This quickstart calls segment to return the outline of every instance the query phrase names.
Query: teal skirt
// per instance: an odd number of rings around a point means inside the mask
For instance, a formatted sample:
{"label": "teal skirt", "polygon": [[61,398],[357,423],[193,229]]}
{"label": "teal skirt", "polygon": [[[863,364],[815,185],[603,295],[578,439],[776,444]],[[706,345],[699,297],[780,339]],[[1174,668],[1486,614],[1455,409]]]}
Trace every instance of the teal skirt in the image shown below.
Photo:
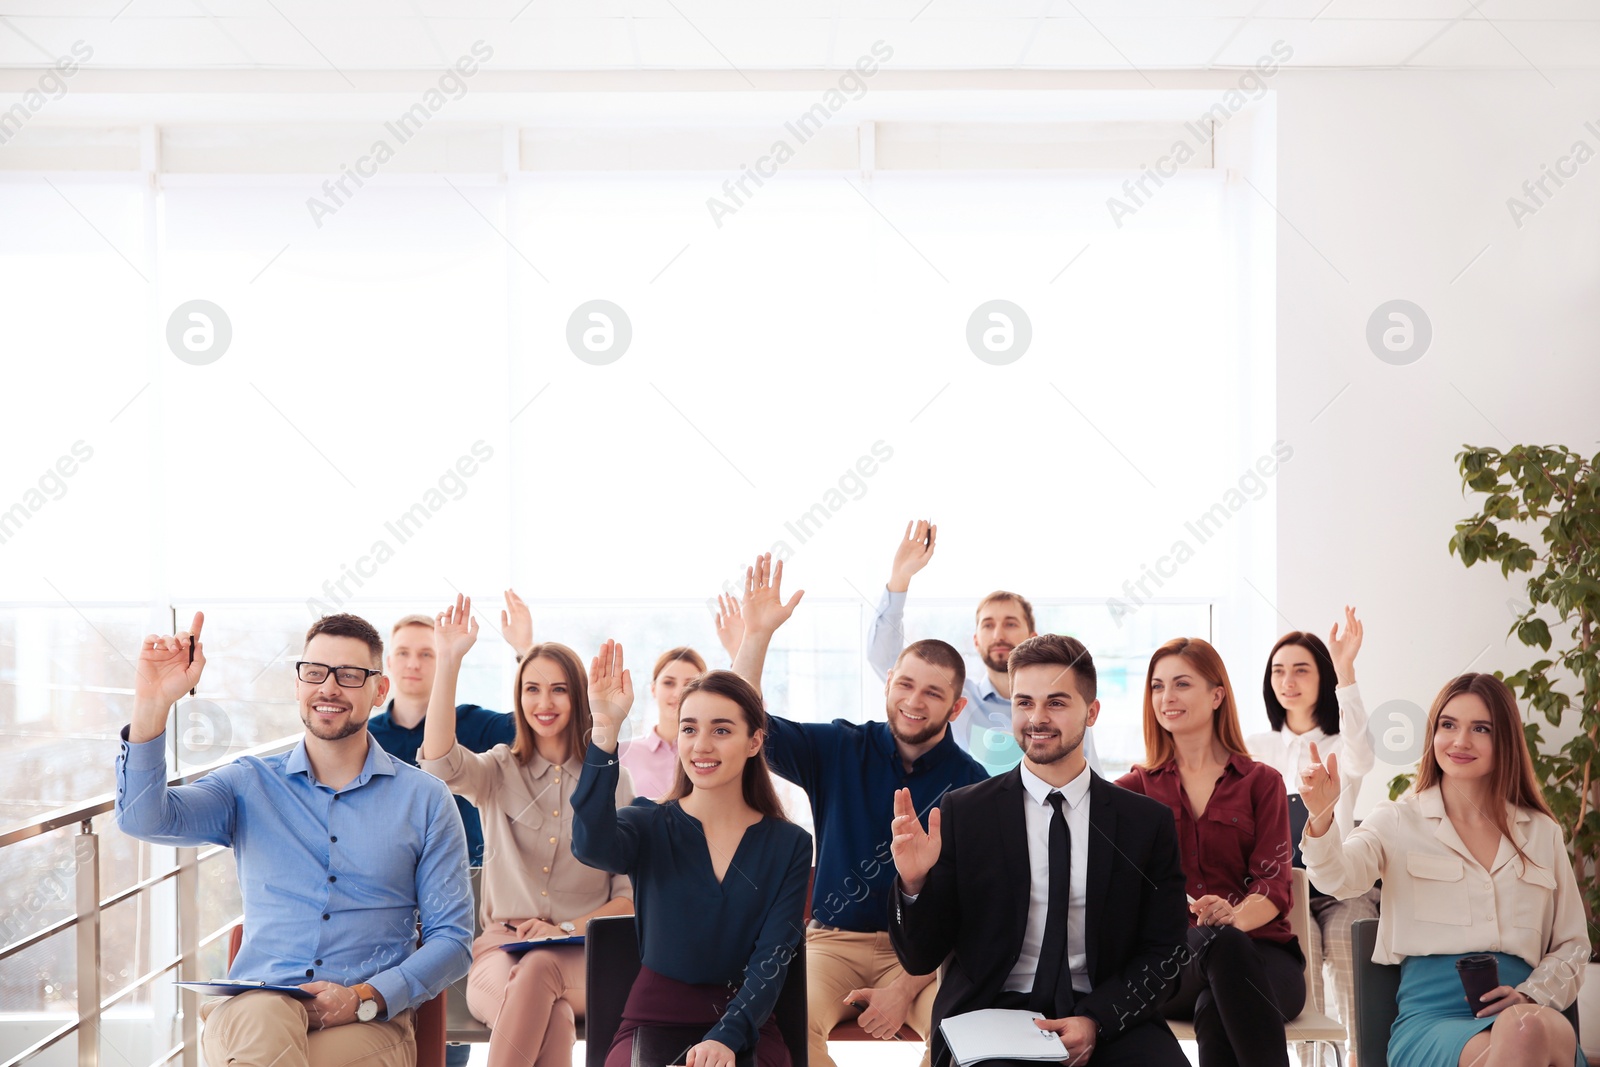
{"label": "teal skirt", "polygon": [[[1388,1052],[1389,1063],[1415,1067],[1457,1067],[1463,1048],[1472,1037],[1491,1026],[1496,1017],[1476,1018],[1469,1008],[1455,966],[1460,955],[1408,956],[1401,965],[1401,982],[1397,998],[1399,1013],[1392,1028]],[[1497,961],[1500,984],[1514,986],[1528,979],[1533,969],[1521,958],[1503,953],[1493,953]],[[1580,1048],[1575,1057],[1575,1067],[1588,1067]]]}

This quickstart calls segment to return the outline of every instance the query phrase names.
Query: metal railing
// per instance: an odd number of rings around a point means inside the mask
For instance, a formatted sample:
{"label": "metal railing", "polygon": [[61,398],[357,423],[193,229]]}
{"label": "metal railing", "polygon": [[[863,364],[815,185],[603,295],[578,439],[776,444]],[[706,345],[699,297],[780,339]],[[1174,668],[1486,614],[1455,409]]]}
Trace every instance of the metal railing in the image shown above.
{"label": "metal railing", "polygon": [[[114,791],[48,813],[0,833],[0,868],[4,868],[4,849],[78,823],[80,831],[74,838],[74,913],[1,948],[0,964],[72,927],[76,934],[77,1016],[4,1062],[0,1067],[16,1067],[77,1033],[77,1067],[100,1067],[100,1041],[83,1039],[82,1033],[98,1033],[101,1015],[176,966],[181,981],[204,978],[196,970],[201,951],[225,936],[241,917],[234,917],[214,930],[201,932],[198,897],[200,863],[229,850],[224,846],[178,848],[176,862],[169,868],[103,898],[100,892],[100,836],[93,830],[92,819],[114,810]],[[170,880],[175,880],[178,952],[102,1000],[102,912]],[[188,784],[219,767],[246,756],[265,756],[289,750],[302,736],[296,733],[231,755],[169,778],[170,785]],[[197,1014],[181,1010],[181,1039],[153,1062],[160,1065],[181,1055],[183,1067],[199,1067]]]}

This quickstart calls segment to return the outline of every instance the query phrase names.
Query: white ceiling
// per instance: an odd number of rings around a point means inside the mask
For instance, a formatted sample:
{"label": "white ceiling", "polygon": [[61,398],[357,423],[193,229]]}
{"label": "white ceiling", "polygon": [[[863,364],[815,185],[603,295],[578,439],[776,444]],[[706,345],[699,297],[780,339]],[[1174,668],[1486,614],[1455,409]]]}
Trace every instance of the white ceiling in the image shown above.
{"label": "white ceiling", "polygon": [[830,69],[850,66],[880,39],[894,48],[893,69],[1143,70],[1232,68],[1255,65],[1280,41],[1294,51],[1286,66],[1334,68],[1458,68],[1544,71],[1600,68],[1600,0],[855,0],[277,0],[0,0],[0,68],[35,68],[52,63],[80,41],[94,50],[86,67],[106,69],[319,71],[335,73],[441,67],[459,58],[479,39],[493,47],[496,71]]}

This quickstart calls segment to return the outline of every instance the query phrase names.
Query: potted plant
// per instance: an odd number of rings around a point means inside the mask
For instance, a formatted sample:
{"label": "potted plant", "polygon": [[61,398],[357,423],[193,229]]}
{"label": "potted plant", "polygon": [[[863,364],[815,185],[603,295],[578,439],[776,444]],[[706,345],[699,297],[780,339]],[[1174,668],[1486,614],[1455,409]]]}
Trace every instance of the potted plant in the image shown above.
{"label": "potted plant", "polygon": [[[1526,722],[1524,728],[1543,793],[1566,838],[1583,900],[1593,952],[1580,999],[1581,1031],[1590,1050],[1600,1046],[1600,928],[1600,454],[1588,460],[1566,448],[1517,445],[1505,450],[1467,446],[1456,457],[1465,489],[1480,495],[1480,510],[1457,524],[1448,548],[1466,566],[1498,562],[1504,576],[1527,572],[1525,602],[1514,602],[1516,617],[1511,629],[1523,644],[1551,654],[1510,675],[1495,672],[1550,726],[1571,738],[1562,743],[1543,739],[1540,721]],[[1530,543],[1515,535],[1522,532],[1542,543]]]}

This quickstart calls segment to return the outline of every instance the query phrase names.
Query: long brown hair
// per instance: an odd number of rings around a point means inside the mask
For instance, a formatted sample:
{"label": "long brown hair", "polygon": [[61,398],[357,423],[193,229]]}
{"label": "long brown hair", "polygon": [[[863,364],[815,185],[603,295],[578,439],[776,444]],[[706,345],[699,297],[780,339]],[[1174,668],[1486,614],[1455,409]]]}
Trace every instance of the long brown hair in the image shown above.
{"label": "long brown hair", "polygon": [[[1443,709],[1453,699],[1462,695],[1476,695],[1489,710],[1494,759],[1488,787],[1490,795],[1511,804],[1554,818],[1540,787],[1513,692],[1501,679],[1487,673],[1466,673],[1450,680],[1435,697],[1428,716],[1424,754],[1419,761],[1413,789],[1416,794],[1442,784],[1442,770],[1433,751],[1433,741]],[[1525,863],[1532,863],[1512,836],[1504,804],[1492,806],[1488,815]]]}
{"label": "long brown hair", "polygon": [[1213,712],[1213,735],[1228,752],[1249,758],[1249,754],[1239,723],[1237,709],[1229,677],[1221,657],[1207,641],[1199,638],[1174,638],[1158,648],[1149,661],[1144,690],[1143,730],[1146,748],[1146,760],[1141,766],[1145,769],[1153,769],[1171,762],[1176,757],[1176,747],[1171,734],[1158,723],[1152,696],[1153,673],[1158,662],[1169,656],[1178,656],[1187,661],[1206,682],[1209,688],[1223,687],[1223,700]]}
{"label": "long brown hair", "polygon": [[587,678],[580,659],[572,649],[560,643],[544,642],[535,645],[524,654],[516,673],[513,691],[516,735],[512,748],[513,755],[519,763],[527,763],[537,751],[537,737],[522,710],[521,697],[525,674],[532,661],[541,658],[552,660],[560,666],[564,675],[572,710],[567,729],[568,757],[581,756],[587,745],[592,729],[592,717],[587,689]]}
{"label": "long brown hair", "polygon": [[[768,729],[768,719],[761,696],[749,682],[731,671],[715,670],[697,677],[684,687],[679,703],[680,711],[692,693],[701,692],[727,697],[738,705],[752,737],[759,731],[765,739]],[[745,803],[765,817],[788,821],[775,789],[767,763],[763,744],[762,748],[747,759],[742,772],[742,792]],[[677,763],[674,784],[661,802],[681,799],[693,791],[693,785],[680,757]]]}

